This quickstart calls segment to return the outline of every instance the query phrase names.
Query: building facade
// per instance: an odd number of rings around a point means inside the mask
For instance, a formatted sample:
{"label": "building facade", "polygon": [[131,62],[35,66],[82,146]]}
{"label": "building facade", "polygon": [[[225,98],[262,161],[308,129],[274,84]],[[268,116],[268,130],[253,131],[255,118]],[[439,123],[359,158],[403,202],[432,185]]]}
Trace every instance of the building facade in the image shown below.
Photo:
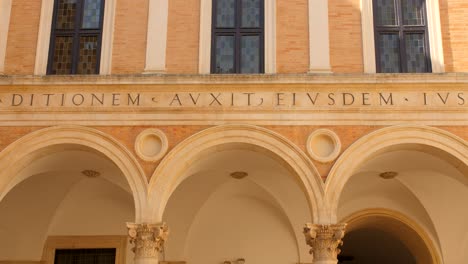
{"label": "building facade", "polygon": [[320,263],[381,263],[464,264],[468,258],[468,67],[467,1],[463,0],[34,0],[0,0],[0,264],[105,264],[109,263],[164,264]]}

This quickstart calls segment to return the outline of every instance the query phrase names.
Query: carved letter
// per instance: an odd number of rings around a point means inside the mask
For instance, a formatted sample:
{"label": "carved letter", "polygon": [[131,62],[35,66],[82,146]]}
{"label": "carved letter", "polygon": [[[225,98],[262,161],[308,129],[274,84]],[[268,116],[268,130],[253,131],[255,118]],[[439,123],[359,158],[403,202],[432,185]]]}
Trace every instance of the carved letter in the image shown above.
{"label": "carved letter", "polygon": [[170,104],[171,107],[175,101],[177,101],[180,107],[181,105],[182,107],[182,104],[177,93],[176,93]]}
{"label": "carved letter", "polygon": [[221,96],[221,93],[218,93],[216,96],[212,93],[210,93],[211,96],[213,100],[212,101],[209,105],[211,106],[214,102],[217,102],[218,105],[222,106],[221,102],[217,99]]}
{"label": "carved letter", "polygon": [[385,98],[382,93],[379,93],[380,101],[380,105],[383,105],[384,102],[387,106],[390,102],[390,105],[393,105],[393,94],[391,93],[390,92],[388,98]]}
{"label": "carved letter", "polygon": [[118,93],[113,93],[112,96],[112,105],[115,106],[119,106],[120,104],[120,94]]}
{"label": "carved letter", "polygon": [[131,94],[128,94],[128,105],[130,105],[130,104],[139,106],[140,104],[140,95],[139,92],[135,98],[134,97],[133,99]]}
{"label": "carved letter", "polygon": [[101,94],[101,99],[100,99],[96,96],[97,95],[93,93],[92,95],[91,93],[91,106],[94,106],[94,101],[97,100],[102,106],[104,103],[104,94]]}
{"label": "carved letter", "polygon": [[200,96],[200,93],[198,93],[196,98],[193,97],[191,93],[189,93],[189,97],[190,97],[194,105],[197,105],[198,100]]}
{"label": "carved letter", "polygon": [[450,93],[447,93],[445,97],[446,98],[442,98],[441,94],[439,93],[437,93],[438,97],[440,98],[444,105],[446,105],[446,104],[448,100],[448,96],[449,98]]}
{"label": "carved letter", "polygon": [[[343,93],[343,105],[346,106],[351,105],[353,104],[355,99],[353,94],[349,93]],[[351,101],[350,103],[347,103],[346,98],[347,100],[347,96],[348,98],[350,95]]]}
{"label": "carved letter", "polygon": [[[314,105],[315,105],[317,99],[319,95],[319,93],[316,93],[314,98],[313,99],[309,93],[307,93],[307,95],[313,106]],[[331,99],[330,96],[329,98]]]}
{"label": "carved letter", "polygon": [[[72,102],[75,106],[79,106],[83,104],[84,100],[84,96],[81,94],[75,94],[72,98]],[[78,101],[76,99],[77,97],[80,98]]]}
{"label": "carved letter", "polygon": [[[13,94],[12,99],[12,106],[20,106],[22,104],[23,100],[23,96],[19,94]],[[19,101],[17,102],[16,100],[18,97]]]}

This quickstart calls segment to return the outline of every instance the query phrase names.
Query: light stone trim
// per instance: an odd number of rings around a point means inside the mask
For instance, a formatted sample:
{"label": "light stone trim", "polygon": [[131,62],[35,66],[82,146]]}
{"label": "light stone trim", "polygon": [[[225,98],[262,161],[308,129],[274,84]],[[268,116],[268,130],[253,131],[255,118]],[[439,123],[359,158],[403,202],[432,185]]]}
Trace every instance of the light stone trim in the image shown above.
{"label": "light stone trim", "polygon": [[[200,7],[200,25],[199,48],[199,74],[211,74],[211,48],[212,38],[211,40],[212,32],[212,0],[201,0]],[[272,74],[276,73],[276,4],[276,0],[266,0],[264,8],[265,10],[265,34],[264,38],[265,42],[264,44],[265,74]]]}
{"label": "light stone trim", "polygon": [[[166,153],[168,149],[168,140],[165,134],[161,130],[152,128],[151,129],[147,129],[141,132],[137,137],[135,143],[135,151],[140,158],[146,161],[150,162],[154,162],[160,160]],[[150,156],[146,155],[142,150],[142,145],[145,144],[145,138],[149,136],[154,136],[158,138],[160,140],[161,144],[161,148],[157,154]]]}
{"label": "light stone trim", "polygon": [[[322,163],[325,163],[330,162],[336,159],[340,153],[341,151],[341,142],[337,134],[332,131],[328,129],[318,129],[316,130],[310,134],[307,140],[306,147],[309,154],[313,159]],[[319,137],[317,136],[323,136],[327,137],[333,141],[334,147],[333,145],[333,150],[329,155],[325,156],[318,155],[312,148],[313,141],[315,137]]]}
{"label": "light stone trim", "polygon": [[154,85],[185,84],[242,84],[246,85],[255,84],[285,84],[284,88],[286,89],[293,84],[360,84],[364,85],[373,84],[447,84],[468,84],[468,73],[420,74],[338,74],[285,74],[263,75],[250,75],[246,74],[224,75],[215,74],[205,75],[174,74],[158,75],[111,75],[107,76],[99,75],[56,75],[43,78],[40,76],[10,75],[0,76],[0,86],[21,85],[31,85],[35,86],[42,85],[70,85],[74,84],[85,85],[101,85],[106,84],[127,85],[150,84]]}
{"label": "light stone trim", "polygon": [[0,3],[0,74],[4,73],[5,67],[5,63],[7,44],[9,29],[10,19],[12,4],[12,0],[1,0]]}
{"label": "light stone trim", "polygon": [[374,155],[389,148],[403,145],[414,144],[437,149],[449,155],[454,166],[461,170],[468,171],[468,142],[461,138],[447,131],[437,128],[425,126],[409,125],[400,125],[380,129],[362,137],[350,146],[337,160],[330,171],[325,186],[325,198],[329,203],[329,219],[332,223],[337,221],[337,211],[339,204],[340,197],[344,190],[345,185],[354,174],[357,168]]}
{"label": "light stone trim", "polygon": [[183,141],[173,148],[169,154],[163,159],[152,175],[149,185],[149,194],[148,199],[151,203],[152,215],[152,222],[160,222],[167,204],[171,195],[182,181],[189,176],[185,173],[192,163],[202,155],[206,155],[211,152],[218,151],[224,147],[231,147],[235,144],[243,146],[248,145],[248,147],[279,159],[286,164],[286,167],[290,168],[292,175],[296,176],[299,183],[304,191],[310,210],[311,219],[315,222],[319,222],[320,214],[320,208],[323,203],[323,182],[316,168],[309,158],[293,143],[286,138],[270,130],[260,127],[248,125],[223,125],[206,129],[191,136]]}
{"label": "light stone trim", "polygon": [[168,15],[169,5],[168,0],[150,0],[149,3],[148,22],[146,56],[146,61],[144,73],[166,73],[166,55],[167,39]]}
{"label": "light stone trim", "polygon": [[[382,217],[390,219],[401,223],[407,226],[417,233],[419,237],[423,240],[431,256],[433,264],[438,264],[442,263],[442,254],[439,247],[437,245],[437,238],[433,237],[424,225],[418,221],[407,216],[400,212],[395,211],[390,209],[382,208],[370,208],[364,210],[358,211],[347,216],[343,218],[340,222],[343,223],[347,223],[347,233],[351,232],[363,226],[369,218],[376,217]],[[402,230],[403,235],[409,235],[403,232]],[[355,225],[359,222],[359,226]],[[407,240],[412,238],[408,238]]]}
{"label": "light stone trim", "polygon": [[55,256],[55,249],[76,249],[99,248],[116,248],[116,253],[115,264],[125,264],[126,260],[127,242],[127,236],[49,236],[45,243],[41,264],[54,264]]}
{"label": "light stone trim", "polygon": [[41,158],[44,150],[50,150],[54,148],[59,148],[63,145],[74,145],[88,148],[97,151],[115,163],[125,177],[132,191],[135,208],[135,221],[144,221],[147,208],[147,181],[146,176],[139,163],[129,150],[114,138],[98,130],[74,125],[66,126],[51,127],[38,130],[24,136],[9,145],[0,152],[0,202],[7,194],[7,193],[23,180],[17,177],[20,170],[36,159]]}
{"label": "light stone trim", "polygon": [[[42,0],[39,29],[36,52],[36,55],[34,71],[34,75],[46,75],[47,71],[48,58],[50,45],[52,17],[53,19],[54,0]],[[105,5],[102,37],[100,65],[100,75],[107,75],[111,74],[112,54],[115,15],[116,11],[116,0],[106,0]]]}
{"label": "light stone trim", "polygon": [[[430,52],[433,73],[441,73],[445,72],[445,68],[443,48],[441,28],[439,6],[439,0],[426,0],[427,17]],[[364,73],[376,73],[375,43],[374,34],[373,9],[373,0],[361,0],[361,16],[363,52]]]}
{"label": "light stone trim", "polygon": [[330,54],[329,23],[328,0],[309,0],[308,4],[309,28],[309,73],[331,73]]}

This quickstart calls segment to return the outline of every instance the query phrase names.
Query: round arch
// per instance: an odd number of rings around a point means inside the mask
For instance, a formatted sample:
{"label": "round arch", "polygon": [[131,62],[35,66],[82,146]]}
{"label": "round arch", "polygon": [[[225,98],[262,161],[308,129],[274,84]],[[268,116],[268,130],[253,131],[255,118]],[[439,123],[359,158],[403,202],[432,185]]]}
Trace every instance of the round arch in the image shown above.
{"label": "round arch", "polygon": [[[428,254],[432,264],[438,264],[442,263],[442,259],[440,251],[433,239],[425,229],[415,221],[401,213],[392,210],[380,208],[373,208],[356,212],[346,217],[341,220],[342,223],[347,223],[347,233],[369,226],[380,229],[384,231],[390,232],[395,235],[407,246],[413,250],[413,254],[419,259],[429,257],[424,255]],[[421,241],[424,245],[418,245]]]}
{"label": "round arch", "polygon": [[35,156],[39,151],[62,145],[75,145],[87,147],[96,151],[102,154],[111,160],[121,170],[127,181],[131,189],[134,200],[135,208],[135,221],[140,221],[144,216],[143,214],[146,208],[147,186],[145,175],[138,162],[132,154],[120,143],[110,136],[98,130],[86,127],[78,126],[58,126],[38,130],[24,136],[7,146],[0,154],[0,200],[2,200],[5,196],[15,185],[19,183],[16,177],[19,171],[23,168],[25,163],[33,161],[41,156],[41,154]]}
{"label": "round arch", "polygon": [[308,157],[293,143],[284,137],[272,131],[261,127],[250,125],[223,125],[206,129],[188,138],[176,146],[162,161],[154,173],[150,181],[149,188],[149,203],[152,209],[152,221],[161,221],[167,203],[171,195],[182,181],[187,177],[184,173],[190,166],[195,161],[199,158],[201,154],[210,151],[218,151],[227,146],[246,146],[250,149],[257,150],[272,155],[277,158],[287,166],[293,174],[297,176],[297,179],[306,196],[311,212],[311,220],[317,223],[320,218],[319,212],[322,205],[323,195],[323,183],[318,172]]}
{"label": "round arch", "polygon": [[340,197],[343,191],[345,185],[352,176],[354,171],[367,160],[377,154],[390,149],[410,145],[422,146],[433,152],[447,156],[449,161],[456,167],[460,169],[466,169],[468,165],[468,143],[461,138],[444,130],[432,127],[424,126],[392,126],[375,131],[359,139],[353,144],[341,155],[332,168],[327,179],[325,186],[325,200],[330,209],[330,216],[331,221],[336,221],[337,215],[336,215]]}

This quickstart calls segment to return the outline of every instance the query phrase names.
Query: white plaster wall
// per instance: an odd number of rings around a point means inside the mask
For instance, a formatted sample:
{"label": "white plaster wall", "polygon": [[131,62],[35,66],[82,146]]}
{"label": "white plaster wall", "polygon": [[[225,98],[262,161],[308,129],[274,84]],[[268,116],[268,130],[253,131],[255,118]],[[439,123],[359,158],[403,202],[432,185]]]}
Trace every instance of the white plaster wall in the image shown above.
{"label": "white plaster wall", "polygon": [[186,247],[186,254],[188,262],[193,264],[216,263],[221,263],[225,260],[233,260],[239,258],[245,258],[247,263],[266,263],[277,264],[298,262],[299,258],[294,234],[286,216],[272,202],[264,191],[253,183],[246,181],[237,181],[233,180],[216,191],[199,212],[191,228]]}
{"label": "white plaster wall", "polygon": [[[245,257],[249,263],[285,263],[310,262],[310,255],[301,230],[305,223],[310,221],[310,214],[304,194],[291,174],[275,160],[265,154],[249,150],[224,150],[203,156],[204,158],[194,163],[189,170],[190,175],[173,193],[165,210],[163,219],[170,226],[171,234],[166,246],[166,260],[184,260],[190,263],[218,263],[231,258]],[[249,174],[245,179],[239,180],[232,179],[229,174],[234,171],[245,171]],[[268,248],[269,254],[262,253]]]}
{"label": "white plaster wall", "polygon": [[[135,214],[133,198],[123,176],[113,163],[97,154],[79,150],[65,150],[61,152],[46,152],[19,173],[19,177],[22,181],[11,190],[0,203],[0,260],[35,261],[41,260],[45,241],[48,236],[55,235],[65,236],[76,235],[80,236],[93,235],[127,235],[125,222],[132,222],[135,218]],[[102,174],[97,178],[88,178],[80,172],[86,169],[95,169]],[[128,248],[127,257],[127,263],[132,263],[133,254]]]}

